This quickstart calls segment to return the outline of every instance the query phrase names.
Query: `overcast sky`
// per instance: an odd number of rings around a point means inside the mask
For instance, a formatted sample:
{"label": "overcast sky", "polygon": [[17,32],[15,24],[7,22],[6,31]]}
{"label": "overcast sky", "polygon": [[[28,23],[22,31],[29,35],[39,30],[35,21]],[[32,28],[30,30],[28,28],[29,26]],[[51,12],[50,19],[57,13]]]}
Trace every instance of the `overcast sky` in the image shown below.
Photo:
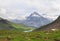
{"label": "overcast sky", "polygon": [[29,15],[33,12],[35,11],[39,13],[41,15],[47,16],[50,17],[55,17],[60,15],[60,0],[0,0],[0,17],[6,18],[9,19],[17,19],[15,18],[19,19],[19,18],[23,19],[25,17],[23,16],[28,16]]}

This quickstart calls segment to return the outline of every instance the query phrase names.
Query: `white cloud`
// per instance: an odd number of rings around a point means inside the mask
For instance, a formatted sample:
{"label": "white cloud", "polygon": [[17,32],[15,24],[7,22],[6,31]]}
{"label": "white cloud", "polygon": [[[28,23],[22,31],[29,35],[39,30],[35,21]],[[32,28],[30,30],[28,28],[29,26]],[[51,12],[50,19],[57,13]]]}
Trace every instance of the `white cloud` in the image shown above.
{"label": "white cloud", "polygon": [[3,8],[0,9],[0,14],[6,14],[6,10]]}
{"label": "white cloud", "polygon": [[[0,12],[0,16],[5,18],[12,19],[13,19],[23,16],[28,16],[31,12],[35,11],[40,13],[41,14],[51,15],[49,16],[54,15],[52,16],[56,15],[60,15],[60,0],[0,0],[0,9],[1,7]],[[15,18],[13,18],[13,17],[14,17]]]}

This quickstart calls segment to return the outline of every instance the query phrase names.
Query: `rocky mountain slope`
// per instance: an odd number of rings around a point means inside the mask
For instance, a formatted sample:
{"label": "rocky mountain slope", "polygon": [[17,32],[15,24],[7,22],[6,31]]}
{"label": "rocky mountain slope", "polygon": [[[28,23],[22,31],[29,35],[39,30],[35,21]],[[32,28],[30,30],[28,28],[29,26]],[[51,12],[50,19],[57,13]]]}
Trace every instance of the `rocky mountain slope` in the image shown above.
{"label": "rocky mountain slope", "polygon": [[38,13],[36,12],[32,12],[34,13],[31,13],[23,23],[24,24],[28,26],[40,27],[49,23],[50,23],[50,20],[46,18],[45,18]]}
{"label": "rocky mountain slope", "polygon": [[60,29],[60,15],[55,21],[47,25],[41,27],[37,29],[36,30],[36,31],[43,30],[48,30],[57,29],[55,30]]}

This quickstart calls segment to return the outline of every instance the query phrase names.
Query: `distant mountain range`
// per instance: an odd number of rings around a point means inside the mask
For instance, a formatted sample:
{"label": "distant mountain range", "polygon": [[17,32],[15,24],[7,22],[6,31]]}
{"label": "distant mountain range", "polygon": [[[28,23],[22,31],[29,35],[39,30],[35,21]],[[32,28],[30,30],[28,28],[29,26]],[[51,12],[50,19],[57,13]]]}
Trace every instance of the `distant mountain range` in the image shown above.
{"label": "distant mountain range", "polygon": [[[45,30],[56,29],[60,29],[60,17],[59,15],[58,19],[51,23],[52,22],[48,19],[42,16],[36,12],[34,12],[31,14],[27,17],[26,16],[26,20],[13,20],[15,22],[16,21],[16,23],[11,22],[7,20],[0,17],[0,30],[18,30],[23,31],[36,29],[33,27],[35,27],[39,28],[35,30]],[[50,23],[50,24],[49,25],[49,23]]]}
{"label": "distant mountain range", "polygon": [[36,12],[31,13],[27,18],[26,16],[26,20],[11,20],[16,23],[21,23],[27,26],[40,27],[44,25],[49,24],[52,20],[46,18],[42,16],[38,13]]}

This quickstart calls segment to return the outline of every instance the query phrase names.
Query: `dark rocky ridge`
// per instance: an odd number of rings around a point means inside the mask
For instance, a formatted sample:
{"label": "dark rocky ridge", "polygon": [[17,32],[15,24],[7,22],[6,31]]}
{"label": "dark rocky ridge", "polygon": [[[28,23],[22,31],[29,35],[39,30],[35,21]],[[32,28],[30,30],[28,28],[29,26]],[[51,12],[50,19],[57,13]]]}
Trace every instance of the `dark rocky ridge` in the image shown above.
{"label": "dark rocky ridge", "polygon": [[0,23],[8,24],[8,21],[7,20],[0,17]]}
{"label": "dark rocky ridge", "polygon": [[0,30],[11,30],[15,28],[10,24],[8,23],[11,23],[7,20],[0,17]]}

